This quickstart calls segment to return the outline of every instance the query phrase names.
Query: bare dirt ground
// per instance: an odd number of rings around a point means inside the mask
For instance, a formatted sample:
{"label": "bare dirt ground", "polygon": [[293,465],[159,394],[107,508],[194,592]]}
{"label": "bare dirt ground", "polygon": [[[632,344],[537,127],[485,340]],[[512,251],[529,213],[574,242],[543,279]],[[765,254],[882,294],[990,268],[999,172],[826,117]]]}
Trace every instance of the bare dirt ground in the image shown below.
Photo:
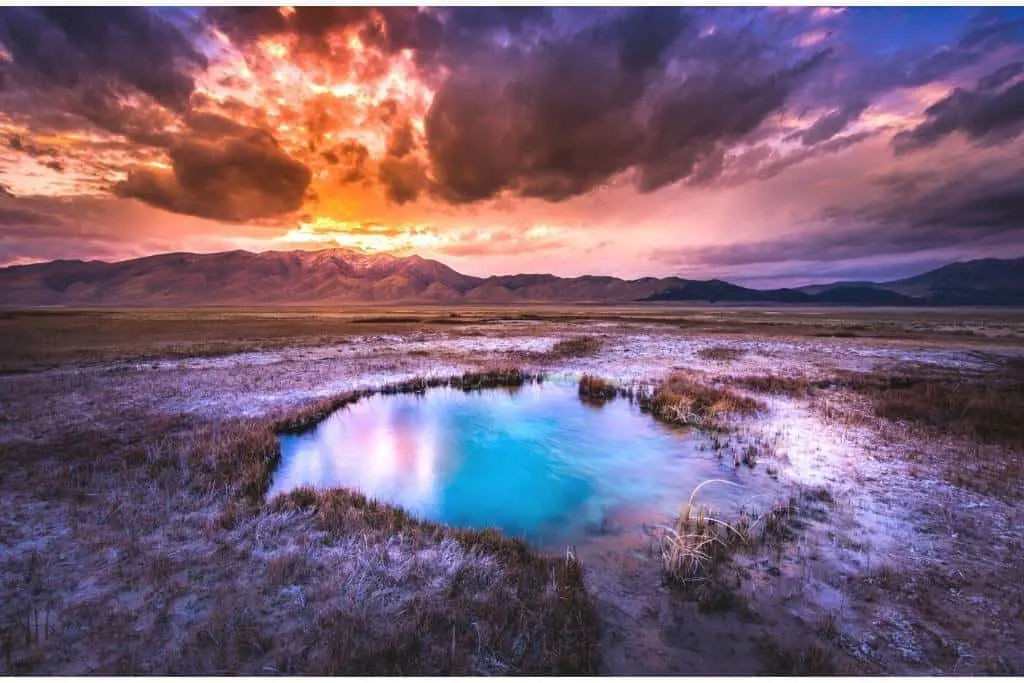
{"label": "bare dirt ground", "polygon": [[[1002,312],[707,310],[472,311],[358,311],[340,315],[286,314],[174,313],[9,313],[0,322],[5,341],[0,352],[0,492],[5,512],[0,523],[0,673],[456,671],[483,673],[590,670],[606,673],[1021,673],[1024,668],[1021,441],[1021,386],[1024,315]],[[597,611],[600,636],[582,630],[573,644],[545,640],[562,626],[554,597],[571,590],[571,568],[563,556],[537,567],[506,548],[444,535],[419,538],[417,527],[376,520],[377,509],[350,514],[351,503],[241,505],[224,459],[247,428],[351,390],[509,365],[551,375],[596,375],[624,385],[657,382],[675,370],[758,399],[766,409],[735,424],[736,437],[760,444],[756,462],[792,487],[797,504],[786,538],[728,558],[709,592],[695,594],[669,585],[642,540],[612,538],[580,555],[587,592]],[[583,335],[600,340],[575,350],[556,344]],[[892,377],[919,377],[924,384],[891,384]],[[551,585],[530,578],[560,568]],[[593,663],[583,654],[596,637]],[[507,613],[494,609],[520,595]]]}

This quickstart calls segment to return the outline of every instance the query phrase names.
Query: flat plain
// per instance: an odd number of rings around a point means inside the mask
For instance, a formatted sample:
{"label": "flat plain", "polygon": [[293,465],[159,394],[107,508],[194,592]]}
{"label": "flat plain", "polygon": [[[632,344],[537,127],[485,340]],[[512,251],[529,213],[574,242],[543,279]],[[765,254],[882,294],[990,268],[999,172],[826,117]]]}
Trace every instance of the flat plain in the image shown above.
{"label": "flat plain", "polygon": [[[1024,518],[1024,311],[1006,309],[880,309],[776,307],[566,306],[352,308],[0,310],[0,622],[0,673],[768,673],[1021,673],[1024,669],[1024,581],[1020,580]],[[279,429],[308,425],[367,390],[415,390],[453,378],[460,387],[499,384],[537,375],[584,380],[583,390],[650,396],[652,419],[678,420],[721,434],[716,451],[728,466],[763,468],[793,493],[761,514],[759,532],[725,533],[697,563],[661,536],[644,552],[612,541],[593,551],[542,555],[496,533],[441,528],[349,491],[302,490],[267,500]],[[685,507],[691,491],[679,491],[680,518],[665,523],[683,538],[696,537]],[[714,511],[734,532],[754,512]]]}

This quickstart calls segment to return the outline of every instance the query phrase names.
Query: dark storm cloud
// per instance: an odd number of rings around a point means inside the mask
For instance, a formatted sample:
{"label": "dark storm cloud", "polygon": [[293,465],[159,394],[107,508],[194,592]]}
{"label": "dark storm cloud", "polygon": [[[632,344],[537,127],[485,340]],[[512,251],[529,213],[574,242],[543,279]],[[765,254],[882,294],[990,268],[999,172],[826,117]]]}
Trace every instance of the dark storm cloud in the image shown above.
{"label": "dark storm cloud", "polygon": [[207,9],[210,20],[234,40],[251,41],[264,36],[286,33],[293,33],[300,36],[322,40],[333,31],[366,21],[372,9],[365,7],[339,7],[317,6],[296,7],[293,15],[289,17],[273,6],[248,7],[226,6]]}
{"label": "dark storm cloud", "polygon": [[772,113],[779,110],[808,73],[822,62],[824,52],[792,68],[777,71],[764,78],[753,80],[739,73],[727,72],[689,79],[656,110],[646,126],[646,134],[638,166],[639,174],[638,186],[641,191],[652,191],[682,178],[707,182],[717,177],[721,169],[721,155],[730,142],[737,141],[753,131]]}
{"label": "dark storm cloud", "polygon": [[[437,92],[425,121],[425,144],[432,178],[431,193],[457,204],[490,198],[504,191],[556,202],[589,191],[619,173],[635,167],[639,189],[646,192],[683,179],[699,184],[712,182],[723,172],[726,148],[754,130],[779,109],[823,59],[775,46],[772,38],[740,25],[751,17],[729,14],[719,32],[702,33],[701,12],[675,8],[409,8],[297,7],[293,13],[271,8],[221,8],[209,9],[207,16],[234,40],[246,43],[268,36],[291,35],[298,40],[299,49],[346,64],[351,56],[346,42],[326,39],[339,29],[355,30],[369,50],[384,54],[410,48],[423,77]],[[388,195],[406,197],[421,184],[412,164],[395,163],[417,150],[403,113],[383,107],[378,119],[392,131],[377,178],[402,181],[388,185]]]}
{"label": "dark storm cloud", "polygon": [[388,142],[387,155],[401,158],[407,155],[415,149],[415,139],[411,124],[408,121],[392,129],[391,137]]}
{"label": "dark storm cloud", "polygon": [[[59,223],[53,217],[33,210],[0,204],[0,224],[9,235],[11,230],[26,229],[34,231],[40,227]],[[0,197],[9,197],[9,195],[0,195]]]}
{"label": "dark storm cloud", "polygon": [[[902,132],[893,138],[893,147],[897,153],[906,153],[934,145],[944,138],[956,132],[962,132],[971,140],[992,142],[1014,137],[1024,130],[1024,80],[1001,91],[993,91],[989,89],[967,90],[958,87],[949,95],[925,110],[927,120],[911,130]],[[989,76],[1004,77],[997,72]]]}
{"label": "dark storm cloud", "polygon": [[171,170],[142,167],[133,169],[126,180],[117,186],[116,191],[120,196],[139,199],[154,206],[174,212],[227,221],[244,222],[295,211],[302,205],[312,175],[307,167],[284,152],[273,137],[265,131],[240,125],[228,119],[210,114],[189,116],[189,132],[179,137],[168,150],[172,166]]}
{"label": "dark storm cloud", "polygon": [[720,185],[737,185],[754,180],[766,180],[777,175],[786,169],[812,159],[845,150],[878,134],[874,132],[863,131],[834,137],[810,147],[805,147],[787,154],[781,154],[769,145],[759,145],[736,157],[731,170],[720,179]]}
{"label": "dark storm cloud", "polygon": [[133,143],[156,147],[167,147],[174,137],[167,130],[177,119],[177,115],[160,106],[144,102],[127,102],[121,98],[116,90],[105,85],[98,85],[81,92],[79,97],[70,106],[74,106],[79,114],[95,125],[109,132],[123,136]]}
{"label": "dark storm cloud", "polygon": [[604,11],[591,25],[559,41],[540,40],[531,50],[512,45],[501,53],[459,64],[437,93],[425,122],[427,147],[440,196],[452,202],[473,202],[508,190],[521,195],[557,201],[589,191],[619,172],[636,167],[639,190],[648,192],[683,179],[707,180],[718,175],[724,148],[756,129],[769,115],[778,110],[824,57],[824,52],[789,66],[775,64],[755,42],[739,43],[718,37],[700,38],[700,29],[683,9],[647,8],[640,10]]}
{"label": "dark storm cloud", "polygon": [[979,79],[977,83],[976,89],[980,91],[996,89],[1008,82],[1012,80],[1024,71],[1024,63],[1020,62],[1013,62],[1000,67],[995,71]]}
{"label": "dark storm cloud", "polygon": [[1016,17],[1008,17],[1002,14],[1001,9],[992,8],[979,12],[966,28],[958,43],[961,48],[972,48],[989,43],[1011,39],[1015,37],[1019,38],[1024,27],[1024,19]]}
{"label": "dark storm cloud", "polygon": [[804,146],[813,146],[832,139],[843,130],[852,122],[856,120],[869,104],[864,101],[857,101],[822,116],[798,136]]}
{"label": "dark storm cloud", "polygon": [[777,263],[789,261],[839,261],[888,254],[907,254],[948,247],[964,247],[981,243],[1020,243],[1024,236],[1024,170],[1008,168],[992,174],[970,172],[951,180],[945,180],[935,171],[881,176],[875,182],[886,190],[881,200],[866,205],[829,208],[822,215],[830,229],[810,234],[796,234],[754,243],[708,248],[667,251],[654,256],[655,260],[671,263],[697,263],[718,266]]}
{"label": "dark storm cloud", "polygon": [[360,7],[298,6],[288,16],[272,6],[258,7],[220,7],[207,10],[209,19],[234,40],[247,43],[266,36],[286,34],[297,36],[302,51],[343,56],[351,54],[348,46],[331,46],[327,37],[335,32],[355,27],[365,44],[390,54],[407,48],[428,54],[434,51],[442,44],[444,28],[436,13],[431,10],[412,7]]}
{"label": "dark storm cloud", "polygon": [[206,61],[179,29],[150,10],[136,7],[101,8],[95,7],[45,7],[41,8],[0,8],[0,38],[10,52],[18,69],[37,87],[54,86],[67,88],[112,87],[128,87],[151,96],[157,103],[176,111],[185,110],[194,87],[191,71],[206,67]]}
{"label": "dark storm cloud", "polygon": [[[921,240],[941,239],[942,231],[970,230],[977,236],[1015,232],[1024,233],[1024,170],[1017,169],[1009,174],[999,177],[964,175],[916,192],[904,190],[902,203],[887,201],[879,207],[853,212],[882,223],[929,229],[929,234],[921,234]],[[850,212],[838,211],[840,218]]]}
{"label": "dark storm cloud", "polygon": [[369,152],[365,146],[355,140],[346,140],[323,152],[321,156],[327,163],[342,168],[342,174],[340,178],[342,183],[353,183],[368,179],[367,167],[369,158]]}
{"label": "dark storm cloud", "polygon": [[[856,53],[844,53],[838,56],[844,64],[843,73],[836,77],[821,79],[806,90],[807,102],[816,106],[830,106],[834,111],[821,117],[809,127],[795,136],[809,146],[828,140],[845,130],[873,102],[888,92],[903,88],[912,88],[945,81],[961,70],[978,65],[1004,47],[1021,42],[1022,20],[1004,16],[998,12],[980,12],[964,29],[955,43],[934,48],[905,49],[881,55],[860,55]],[[979,83],[979,89],[998,87],[1020,73],[1010,64],[998,70]]]}
{"label": "dark storm cloud", "polygon": [[425,166],[417,159],[410,157],[399,158],[394,156],[388,156],[380,162],[378,178],[384,186],[388,199],[397,204],[401,204],[415,200],[426,187],[428,183]]}

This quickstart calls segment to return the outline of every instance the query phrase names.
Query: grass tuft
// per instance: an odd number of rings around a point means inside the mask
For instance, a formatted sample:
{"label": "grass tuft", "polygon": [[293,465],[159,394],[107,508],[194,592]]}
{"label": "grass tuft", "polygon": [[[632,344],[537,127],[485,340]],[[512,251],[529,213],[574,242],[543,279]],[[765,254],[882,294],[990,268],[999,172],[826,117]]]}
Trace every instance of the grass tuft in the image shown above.
{"label": "grass tuft", "polygon": [[710,429],[723,429],[722,419],[730,416],[755,414],[764,408],[763,404],[756,400],[736,393],[727,389],[710,386],[699,381],[690,373],[676,372],[663,381],[650,396],[640,395],[640,407],[649,411],[661,420],[671,424],[693,426]]}
{"label": "grass tuft", "polygon": [[666,580],[671,584],[685,585],[706,580],[714,564],[725,556],[729,534],[739,536],[740,532],[730,525],[711,516],[710,512],[704,508],[694,508],[694,500],[697,494],[704,486],[714,483],[719,483],[736,486],[736,484],[723,480],[712,479],[702,482],[693,489],[680,515],[673,526],[662,525],[656,528],[662,566]]}
{"label": "grass tuft", "polygon": [[593,336],[578,336],[557,341],[552,347],[548,354],[551,358],[561,358],[593,356],[600,350],[603,345],[603,339]]}
{"label": "grass tuft", "polygon": [[580,398],[595,402],[602,402],[612,400],[622,393],[616,385],[609,381],[599,377],[585,374],[580,380],[578,387],[578,391]]}
{"label": "grass tuft", "polygon": [[706,360],[726,362],[738,360],[746,354],[746,350],[733,347],[725,346],[712,346],[699,349],[695,354],[700,358]]}
{"label": "grass tuft", "polygon": [[799,648],[791,648],[785,647],[774,641],[762,643],[762,654],[768,668],[768,673],[779,675],[812,675],[833,674],[837,673],[837,666],[830,652],[817,643],[813,643]]}
{"label": "grass tuft", "polygon": [[811,390],[811,386],[805,377],[790,377],[771,374],[772,375],[751,375],[732,378],[731,383],[739,387],[766,394],[778,394],[796,397],[806,396]]}

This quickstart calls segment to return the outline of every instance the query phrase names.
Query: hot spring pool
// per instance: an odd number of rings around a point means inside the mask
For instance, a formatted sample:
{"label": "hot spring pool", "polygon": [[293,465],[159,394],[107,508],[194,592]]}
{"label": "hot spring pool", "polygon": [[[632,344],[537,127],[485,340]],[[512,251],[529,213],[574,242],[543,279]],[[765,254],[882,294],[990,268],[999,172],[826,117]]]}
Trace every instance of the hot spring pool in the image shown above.
{"label": "hot spring pool", "polygon": [[695,485],[710,478],[728,479],[744,486],[705,486],[699,500],[719,506],[732,505],[751,495],[754,479],[762,491],[768,477],[722,460],[700,446],[707,443],[702,433],[665,426],[623,398],[598,406],[579,400],[575,383],[546,383],[468,393],[447,387],[429,390],[424,394],[375,395],[335,412],[307,434],[281,436],[282,460],[273,478],[269,497],[302,486],[353,488],[374,499],[400,506],[420,518],[455,526],[477,528],[497,527],[509,535],[523,536],[536,547],[549,548],[585,542],[588,538],[640,529],[643,523],[663,523],[677,513]]}

